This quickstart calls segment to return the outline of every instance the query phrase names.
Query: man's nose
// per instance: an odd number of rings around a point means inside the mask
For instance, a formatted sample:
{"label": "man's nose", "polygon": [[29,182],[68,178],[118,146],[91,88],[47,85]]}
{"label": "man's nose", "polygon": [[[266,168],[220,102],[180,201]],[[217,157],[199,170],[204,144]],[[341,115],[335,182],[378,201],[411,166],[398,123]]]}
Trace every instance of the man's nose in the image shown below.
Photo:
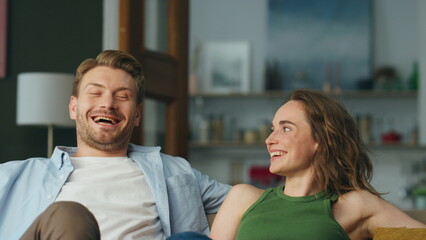
{"label": "man's nose", "polygon": [[113,96],[109,94],[104,94],[101,100],[101,108],[112,109],[116,108],[115,107],[115,100]]}

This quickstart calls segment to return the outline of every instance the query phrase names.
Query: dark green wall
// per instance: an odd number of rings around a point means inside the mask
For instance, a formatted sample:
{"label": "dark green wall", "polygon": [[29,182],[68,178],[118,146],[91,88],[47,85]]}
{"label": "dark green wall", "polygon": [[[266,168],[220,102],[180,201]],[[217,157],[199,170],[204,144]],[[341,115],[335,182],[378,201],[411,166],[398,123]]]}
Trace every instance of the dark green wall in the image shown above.
{"label": "dark green wall", "polygon": [[[73,73],[80,62],[89,57],[95,57],[102,49],[102,0],[75,0],[69,1],[47,0],[9,0],[8,5],[7,72],[7,77],[0,80],[0,162],[46,155],[47,141],[47,128],[42,127],[22,126],[16,126],[16,101],[17,73],[35,71],[64,72]],[[76,145],[75,129],[60,129],[56,128],[54,145]]]}

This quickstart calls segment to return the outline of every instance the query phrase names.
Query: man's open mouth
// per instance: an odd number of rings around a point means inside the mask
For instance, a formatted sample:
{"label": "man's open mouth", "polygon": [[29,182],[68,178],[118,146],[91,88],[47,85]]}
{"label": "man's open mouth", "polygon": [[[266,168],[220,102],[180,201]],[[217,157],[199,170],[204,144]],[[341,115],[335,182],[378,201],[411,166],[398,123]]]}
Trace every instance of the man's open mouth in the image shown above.
{"label": "man's open mouth", "polygon": [[94,116],[96,117],[92,117],[93,121],[99,124],[106,125],[114,125],[118,123],[119,121],[120,120],[108,117],[100,116]]}

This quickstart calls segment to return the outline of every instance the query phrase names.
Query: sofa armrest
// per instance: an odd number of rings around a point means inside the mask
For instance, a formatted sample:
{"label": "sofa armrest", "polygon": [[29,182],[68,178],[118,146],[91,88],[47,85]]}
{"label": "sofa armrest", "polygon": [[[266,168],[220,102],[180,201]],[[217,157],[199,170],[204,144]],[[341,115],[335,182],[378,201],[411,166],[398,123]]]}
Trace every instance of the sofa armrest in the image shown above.
{"label": "sofa armrest", "polygon": [[377,228],[374,234],[374,236],[373,240],[425,240],[426,238],[426,228]]}

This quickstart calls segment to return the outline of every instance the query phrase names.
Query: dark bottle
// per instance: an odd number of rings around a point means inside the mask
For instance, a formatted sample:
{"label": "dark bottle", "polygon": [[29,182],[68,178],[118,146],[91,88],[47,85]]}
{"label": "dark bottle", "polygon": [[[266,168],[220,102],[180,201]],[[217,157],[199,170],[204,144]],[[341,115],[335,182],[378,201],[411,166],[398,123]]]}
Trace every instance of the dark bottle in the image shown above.
{"label": "dark bottle", "polygon": [[409,78],[408,85],[408,89],[411,90],[417,90],[418,88],[419,76],[418,63],[414,61],[412,71]]}

